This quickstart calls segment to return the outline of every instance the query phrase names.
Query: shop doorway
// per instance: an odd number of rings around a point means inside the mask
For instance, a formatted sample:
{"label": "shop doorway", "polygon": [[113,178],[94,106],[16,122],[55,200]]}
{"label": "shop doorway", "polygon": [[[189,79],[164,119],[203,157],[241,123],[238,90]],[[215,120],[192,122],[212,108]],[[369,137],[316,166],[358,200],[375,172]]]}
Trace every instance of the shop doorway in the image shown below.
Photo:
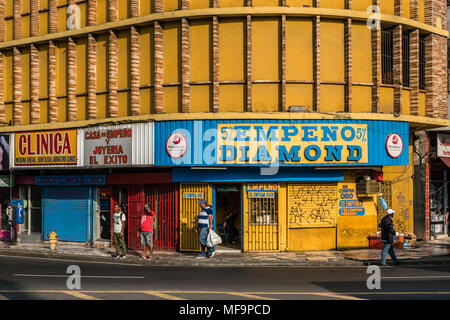
{"label": "shop doorway", "polygon": [[222,237],[223,241],[219,247],[226,249],[237,249],[241,250],[241,236],[242,224],[241,219],[242,205],[241,207],[242,201],[241,184],[219,184],[215,186],[215,207],[216,215],[215,219],[216,223],[216,232]]}
{"label": "shop doorway", "polygon": [[111,200],[112,194],[111,190],[100,189],[99,195],[100,197],[99,205],[99,209],[98,226],[99,226],[98,233],[100,240],[110,240],[111,234],[111,214],[112,210],[111,205]]}

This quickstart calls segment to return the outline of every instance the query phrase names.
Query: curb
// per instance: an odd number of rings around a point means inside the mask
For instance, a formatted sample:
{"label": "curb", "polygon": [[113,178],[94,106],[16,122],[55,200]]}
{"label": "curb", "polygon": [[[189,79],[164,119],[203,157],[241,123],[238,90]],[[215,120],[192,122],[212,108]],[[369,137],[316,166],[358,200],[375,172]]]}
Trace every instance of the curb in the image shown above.
{"label": "curb", "polygon": [[[139,261],[136,256],[129,255],[126,260],[118,260],[111,257],[92,255],[73,254],[65,253],[22,251],[14,251],[0,248],[0,255],[16,257],[44,258],[48,259],[67,260],[91,262],[140,265],[144,266],[173,267],[261,267],[310,267],[314,266],[329,267],[341,267],[379,265],[380,260],[359,260],[350,258],[318,257],[305,258],[298,261],[287,260],[267,261],[244,261],[240,260],[237,262],[224,261],[219,257],[212,260],[207,259],[200,261],[193,256],[189,256],[172,258],[159,258],[157,255],[151,262]],[[416,259],[409,259],[401,260],[401,267],[424,265],[445,265],[450,264],[450,255],[444,255],[442,256],[435,256]]]}
{"label": "curb", "polygon": [[93,262],[102,262],[122,264],[138,264],[143,266],[192,267],[278,267],[292,267],[301,266],[305,267],[312,266],[363,266],[364,264],[360,261],[348,259],[331,259],[327,261],[322,260],[318,261],[310,261],[306,260],[296,261],[248,261],[230,262],[217,259],[200,261],[195,259],[195,256],[188,256],[180,262],[181,258],[174,260],[158,259],[157,257],[150,262],[139,261],[136,257],[132,256],[124,260],[118,260],[111,257],[77,255],[61,253],[29,252],[2,250],[0,249],[0,255],[18,257],[42,258],[64,260],[69,260]]}

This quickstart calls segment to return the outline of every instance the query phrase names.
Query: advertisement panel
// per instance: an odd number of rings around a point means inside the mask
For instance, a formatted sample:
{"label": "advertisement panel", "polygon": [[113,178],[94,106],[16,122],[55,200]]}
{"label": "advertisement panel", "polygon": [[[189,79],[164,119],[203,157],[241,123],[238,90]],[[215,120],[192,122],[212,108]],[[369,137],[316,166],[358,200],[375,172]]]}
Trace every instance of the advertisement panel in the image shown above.
{"label": "advertisement panel", "polygon": [[362,166],[407,165],[409,161],[409,149],[407,145],[409,138],[409,122],[372,120],[293,120],[256,119],[240,120],[229,120],[162,121],[155,123],[155,165],[184,167],[201,166],[222,166],[289,167],[306,166],[313,167],[336,166]]}
{"label": "advertisement panel", "polygon": [[21,166],[64,165],[77,165],[77,129],[70,129],[68,130],[38,131],[39,132],[23,132],[15,133],[14,140],[14,166]]}
{"label": "advertisement panel", "polygon": [[10,147],[10,136],[6,134],[2,134],[1,136],[0,134],[0,171],[10,170],[9,169]]}
{"label": "advertisement panel", "polygon": [[123,166],[132,164],[132,145],[133,141],[132,136],[133,129],[130,127],[126,128],[114,126],[111,127],[86,129],[84,131],[84,162],[86,166],[93,166],[97,167],[108,166]]}
{"label": "advertisement panel", "polygon": [[449,134],[445,134],[439,133],[437,136],[437,156],[440,157],[450,157],[450,136]]}
{"label": "advertisement panel", "polygon": [[289,164],[302,162],[314,164],[334,163],[366,163],[368,159],[367,124],[330,124],[324,123],[319,125],[304,124],[218,124],[218,143],[217,164],[268,164],[276,162]]}

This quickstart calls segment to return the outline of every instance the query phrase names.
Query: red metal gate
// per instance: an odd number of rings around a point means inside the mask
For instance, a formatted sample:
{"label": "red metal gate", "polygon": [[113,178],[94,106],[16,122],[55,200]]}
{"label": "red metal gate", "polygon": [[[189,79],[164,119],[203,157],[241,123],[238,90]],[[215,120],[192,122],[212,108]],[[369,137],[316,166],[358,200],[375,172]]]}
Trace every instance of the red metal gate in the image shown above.
{"label": "red metal gate", "polygon": [[176,184],[153,184],[149,185],[145,185],[145,200],[156,213],[158,218],[158,224],[154,246],[156,250],[160,250],[173,251],[177,250],[178,246],[178,188]]}
{"label": "red metal gate", "polygon": [[133,249],[142,249],[140,239],[137,234],[140,227],[140,223],[141,217],[144,207],[144,186],[140,184],[138,185],[129,185],[128,188],[128,237],[128,248]]}
{"label": "red metal gate", "polygon": [[141,215],[144,209],[144,204],[149,203],[150,207],[156,212],[158,224],[156,235],[154,239],[154,250],[176,251],[178,247],[178,188],[176,184],[156,184],[144,185],[141,184],[137,185],[128,185],[128,248],[138,250],[142,249],[140,239],[137,234],[140,227],[140,221]]}

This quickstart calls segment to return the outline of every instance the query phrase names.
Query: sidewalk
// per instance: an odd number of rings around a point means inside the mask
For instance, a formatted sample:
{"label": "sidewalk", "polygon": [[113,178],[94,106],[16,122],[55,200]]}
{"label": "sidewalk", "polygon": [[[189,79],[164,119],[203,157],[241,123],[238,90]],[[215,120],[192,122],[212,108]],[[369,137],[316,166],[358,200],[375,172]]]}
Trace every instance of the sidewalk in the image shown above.
{"label": "sidewalk", "polygon": [[[265,253],[243,253],[236,250],[218,249],[213,259],[196,259],[197,253],[193,252],[155,252],[153,261],[138,261],[141,251],[129,251],[126,259],[113,259],[111,255],[113,252],[113,248],[93,248],[78,244],[72,244],[62,243],[58,244],[56,252],[51,252],[49,244],[22,244],[10,245],[0,241],[0,255],[37,257],[72,260],[126,263],[161,266],[177,266],[194,267],[198,266],[219,267],[292,266],[362,266],[370,264],[379,264],[381,251],[372,249],[289,252]],[[402,249],[395,249],[396,254],[403,265],[437,264],[450,264],[450,237],[442,239],[422,242],[410,247]],[[387,264],[391,263],[390,257]]]}

